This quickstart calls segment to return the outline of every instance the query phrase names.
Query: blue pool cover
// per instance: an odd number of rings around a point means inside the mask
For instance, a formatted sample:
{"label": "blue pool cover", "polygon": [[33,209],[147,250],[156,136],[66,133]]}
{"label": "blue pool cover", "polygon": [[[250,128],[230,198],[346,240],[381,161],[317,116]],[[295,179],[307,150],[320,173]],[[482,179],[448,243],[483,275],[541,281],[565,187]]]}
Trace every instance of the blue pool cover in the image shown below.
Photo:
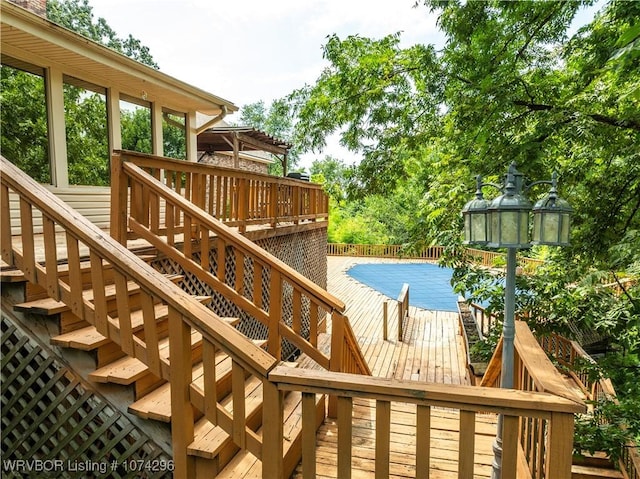
{"label": "blue pool cover", "polygon": [[452,276],[452,269],[444,268],[434,264],[422,263],[385,263],[381,264],[356,264],[347,271],[348,275],[396,301],[404,282],[409,284],[409,297],[411,305],[429,310],[450,311],[457,311],[457,296],[453,291],[450,281]]}

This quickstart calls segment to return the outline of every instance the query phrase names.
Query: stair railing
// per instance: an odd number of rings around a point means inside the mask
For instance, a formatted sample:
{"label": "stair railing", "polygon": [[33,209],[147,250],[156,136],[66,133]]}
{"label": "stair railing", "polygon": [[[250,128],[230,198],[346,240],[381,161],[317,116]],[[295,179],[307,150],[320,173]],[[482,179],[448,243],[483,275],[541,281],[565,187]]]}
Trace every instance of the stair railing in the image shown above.
{"label": "stair railing", "polygon": [[[589,400],[594,401],[605,399],[616,401],[616,392],[610,379],[603,377],[594,378],[588,371],[578,366],[579,361],[595,364],[595,360],[576,342],[557,334],[554,334],[540,338],[539,343],[546,353],[560,364],[565,367],[567,372],[578,385]],[[620,467],[630,479],[640,479],[640,453],[638,449],[638,445],[630,440],[623,449],[620,460]]]}
{"label": "stair railing", "polygon": [[[281,222],[289,222],[295,225],[304,220],[314,221],[328,218],[328,197],[320,185],[303,181],[235,169],[171,159],[127,151],[118,151],[114,153],[115,171],[118,171],[118,162],[125,161],[133,163],[200,208],[229,226],[237,226],[240,232],[244,232],[251,225],[275,225]],[[157,229],[157,223],[164,213],[163,205],[152,200],[151,204],[144,207],[150,209],[151,226]],[[111,230],[124,233],[126,226],[120,215],[112,217]],[[125,196],[112,197],[116,203],[114,211],[122,213],[126,207]],[[174,216],[174,229],[180,229],[182,223],[179,217]],[[112,186],[117,186],[118,176],[112,176]]]}
{"label": "stair railing", "polygon": [[[580,397],[567,387],[561,375],[546,355],[545,351],[541,348],[525,321],[516,321],[515,326],[514,357],[514,389],[524,391],[545,392],[567,400],[579,406],[583,413],[586,409]],[[546,465],[542,462],[547,446],[545,442],[545,437],[549,432],[547,428],[551,426],[537,418],[530,417],[521,419],[519,439],[533,479],[547,477]],[[480,384],[481,387],[499,387],[500,381],[503,342],[500,339]],[[566,442],[561,446],[572,452],[573,433],[566,436]]]}
{"label": "stair railing", "polygon": [[[2,170],[0,194],[0,235],[2,260],[9,265],[20,269],[28,280],[45,288],[50,297],[65,303],[75,315],[96,327],[99,333],[119,345],[123,351],[147,365],[153,374],[171,382],[172,442],[176,477],[194,477],[194,459],[187,454],[187,448],[194,439],[194,425],[197,410],[229,434],[237,445],[262,459],[265,477],[277,477],[274,472],[282,469],[282,438],[275,439],[268,434],[278,427],[274,425],[261,436],[248,426],[244,414],[245,376],[252,375],[262,380],[265,399],[278,396],[275,386],[267,380],[268,373],[279,361],[253,343],[219,317],[70,207],[4,158],[0,157]],[[232,379],[233,413],[220,403],[215,386],[215,351],[223,351],[232,358]],[[154,303],[163,302],[168,305],[169,339],[170,355],[167,359],[159,349],[160,337],[154,313]],[[140,287],[144,322],[143,334],[132,333],[131,310],[128,292],[131,282]],[[198,388],[193,382],[191,337],[194,332],[202,336],[204,389]],[[103,266],[109,262],[114,269],[117,307],[110,310],[104,292]],[[88,298],[84,293],[81,264],[87,258],[90,263],[93,298]],[[19,201],[19,240],[11,235],[10,201]],[[58,268],[58,246],[67,248],[68,275],[61,275]],[[33,214],[41,215],[43,222],[42,242],[33,235]],[[271,421],[272,409],[265,409],[263,414],[267,424]]]}
{"label": "stair railing", "polygon": [[[368,466],[375,470],[376,477],[390,477],[391,417],[394,403],[416,404],[416,421],[407,422],[404,428],[416,428],[411,433],[415,439],[415,444],[407,444],[403,450],[402,465],[411,468],[416,478],[430,478],[430,468],[436,461],[432,458],[436,421],[432,421],[432,408],[445,408],[459,411],[459,434],[452,435],[457,439],[458,456],[447,459],[457,461],[458,477],[479,477],[475,443],[477,414],[489,412],[504,415],[503,432],[502,478],[524,477],[517,474],[519,458],[519,439],[525,431],[535,436],[534,430],[524,429],[534,422],[544,433],[535,437],[540,443],[538,460],[544,465],[543,474],[533,477],[548,479],[565,479],[571,475],[572,451],[570,446],[573,434],[574,413],[585,411],[583,404],[547,393],[486,388],[458,385],[432,384],[313,370],[300,370],[277,367],[268,374],[271,381],[277,385],[279,391],[302,391],[302,471],[304,479],[316,476],[316,436],[312,431],[315,394],[327,394],[337,398],[337,464],[335,470],[323,470],[323,474],[331,474],[335,477],[351,477],[353,462],[352,451],[357,445],[353,432],[357,427],[367,427],[375,417],[375,458]],[[356,415],[355,406],[362,405],[364,400],[376,412],[363,418]],[[354,423],[359,419],[367,424]]]}
{"label": "stair railing", "polygon": [[[118,193],[123,199],[130,191],[131,201],[118,201],[122,205],[132,205],[119,213],[127,220],[129,230],[136,236],[147,241],[155,248],[248,314],[267,327],[267,351],[275,357],[281,360],[282,340],[286,339],[325,369],[336,371],[371,374],[343,313],[345,309],[344,303],[283,262],[208,213],[131,162],[121,162],[117,152],[112,163],[115,167],[113,176],[120,176]],[[318,334],[326,329],[326,313],[333,317],[332,350],[329,357],[318,348]],[[153,205],[162,205],[166,212],[165,218],[155,217]],[[235,263],[233,274],[228,274],[229,259]],[[308,333],[302,319],[304,312],[308,318]],[[291,301],[290,308],[283,308],[286,301]],[[214,250],[214,255],[206,254]]]}

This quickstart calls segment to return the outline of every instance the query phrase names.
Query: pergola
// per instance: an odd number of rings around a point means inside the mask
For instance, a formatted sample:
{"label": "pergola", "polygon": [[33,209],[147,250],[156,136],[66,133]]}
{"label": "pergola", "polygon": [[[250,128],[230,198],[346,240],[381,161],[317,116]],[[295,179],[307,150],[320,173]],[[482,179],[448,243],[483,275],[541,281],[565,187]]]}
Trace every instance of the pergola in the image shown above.
{"label": "pergola", "polygon": [[241,151],[262,151],[270,153],[276,156],[281,162],[283,169],[283,175],[287,175],[287,155],[291,145],[254,128],[242,126],[223,126],[215,126],[207,129],[198,135],[197,143],[198,151],[204,151],[209,153],[213,153],[219,151],[233,151],[234,168],[239,168],[239,156]]}

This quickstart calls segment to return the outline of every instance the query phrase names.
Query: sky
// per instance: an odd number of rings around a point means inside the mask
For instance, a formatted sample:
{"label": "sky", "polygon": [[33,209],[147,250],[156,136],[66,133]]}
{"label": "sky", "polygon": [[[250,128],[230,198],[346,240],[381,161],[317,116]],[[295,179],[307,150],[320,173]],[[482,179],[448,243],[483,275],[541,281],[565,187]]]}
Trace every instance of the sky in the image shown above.
{"label": "sky", "polygon": [[[162,72],[230,101],[239,107],[262,100],[268,107],[272,100],[283,97],[306,84],[314,84],[327,63],[322,57],[322,49],[328,35],[336,34],[341,38],[355,34],[367,37],[380,38],[388,34],[401,32],[401,47],[417,44],[435,44],[437,48],[444,46],[444,37],[436,26],[436,16],[423,6],[414,8],[415,0],[89,0],[95,19],[102,16],[121,38],[130,34],[147,46]],[[339,147],[337,136],[332,136],[323,151],[303,155],[299,165],[308,169],[313,159],[331,155],[350,163],[358,161],[358,156]],[[598,0],[595,6],[579,16],[577,23],[584,23],[604,1]],[[232,122],[239,122],[239,112],[227,117]]]}
{"label": "sky", "polygon": [[[95,19],[102,16],[121,38],[131,35],[148,47],[161,71],[234,103],[239,107],[262,100],[268,107],[272,100],[283,97],[306,84],[313,84],[327,64],[322,57],[322,49],[327,36],[335,33],[342,38],[354,34],[376,38],[402,31],[401,46],[408,46],[418,43],[443,44],[443,37],[436,27],[436,17],[425,7],[413,8],[415,0],[116,0],[89,0]],[[334,136],[322,153],[304,155],[300,165],[308,168],[313,158],[322,158],[328,154],[341,157],[348,162],[357,161],[357,156],[340,148]],[[239,112],[227,117],[231,121],[239,121]]]}

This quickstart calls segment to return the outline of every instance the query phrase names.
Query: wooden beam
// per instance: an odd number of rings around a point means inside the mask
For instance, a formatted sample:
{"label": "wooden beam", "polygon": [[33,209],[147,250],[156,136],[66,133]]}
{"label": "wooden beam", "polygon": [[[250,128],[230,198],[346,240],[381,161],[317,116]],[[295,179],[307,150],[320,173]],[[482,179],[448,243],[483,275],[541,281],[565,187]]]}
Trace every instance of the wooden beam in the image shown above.
{"label": "wooden beam", "polygon": [[185,116],[185,123],[186,145],[186,161],[197,162],[197,130],[196,111],[189,111]]}
{"label": "wooden beam", "polygon": [[152,153],[155,155],[160,156],[164,156],[163,133],[163,127],[162,129],[163,121],[162,106],[156,102],[151,103],[151,121]]}
{"label": "wooden beam", "polygon": [[61,70],[50,68],[45,69],[45,80],[49,145],[52,184],[59,187],[65,187],[69,186],[68,173],[68,165],[64,106],[63,75]]}
{"label": "wooden beam", "polygon": [[121,124],[120,107],[120,94],[118,88],[108,88],[106,96],[107,110],[107,123],[109,147],[109,156],[110,158],[115,150],[122,150]]}

